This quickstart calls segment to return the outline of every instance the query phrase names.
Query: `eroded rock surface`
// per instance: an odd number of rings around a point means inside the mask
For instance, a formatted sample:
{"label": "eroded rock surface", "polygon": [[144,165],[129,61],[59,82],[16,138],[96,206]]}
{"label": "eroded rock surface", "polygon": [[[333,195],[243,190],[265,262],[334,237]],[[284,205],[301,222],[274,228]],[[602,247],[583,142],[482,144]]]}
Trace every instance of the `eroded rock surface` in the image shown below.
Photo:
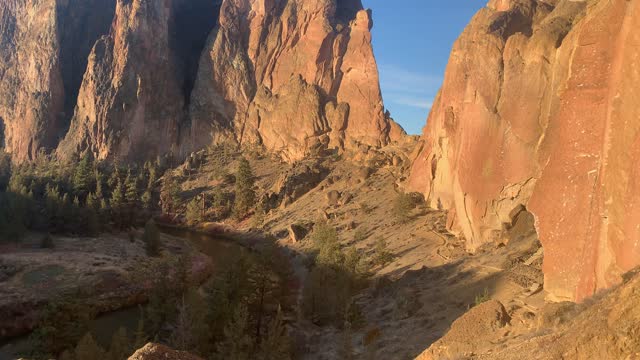
{"label": "eroded rock surface", "polygon": [[371,44],[372,17],[359,0],[332,0],[312,1],[290,0],[265,1],[235,0],[208,1],[204,0],[131,1],[125,0],[88,1],[68,0],[9,0],[0,6],[0,27],[2,34],[0,52],[0,140],[17,161],[34,159],[41,150],[48,152],[58,147],[57,155],[65,160],[89,150],[98,159],[130,161],[146,159],[169,153],[181,157],[212,143],[231,142],[241,145],[258,144],[292,162],[326,148],[355,148],[359,143],[377,147],[404,138],[404,132],[384,110],[377,68]]}
{"label": "eroded rock surface", "polygon": [[640,236],[638,204],[640,199],[636,160],[640,154],[640,123],[636,104],[640,95],[637,85],[640,75],[637,71],[640,12],[638,1],[557,1],[513,0],[491,2],[476,15],[454,47],[443,84],[425,129],[422,147],[415,160],[410,181],[412,189],[425,193],[432,207],[450,209],[450,227],[464,234],[471,248],[502,239],[520,211],[529,210],[535,217],[536,228],[544,247],[545,288],[557,299],[579,300],[620,281],[620,274],[640,263],[640,247],[635,239]]}

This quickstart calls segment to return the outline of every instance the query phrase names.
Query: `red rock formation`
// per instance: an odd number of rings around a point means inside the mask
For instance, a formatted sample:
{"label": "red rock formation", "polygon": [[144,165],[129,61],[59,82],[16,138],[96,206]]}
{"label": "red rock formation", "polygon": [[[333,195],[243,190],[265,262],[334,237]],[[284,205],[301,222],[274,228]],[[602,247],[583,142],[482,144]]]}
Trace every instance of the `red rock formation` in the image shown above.
{"label": "red rock formation", "polygon": [[177,145],[179,121],[183,118],[184,98],[180,88],[179,70],[170,45],[170,19],[174,5],[172,0],[160,1],[118,0],[111,30],[108,36],[103,37],[97,41],[91,53],[78,98],[76,110],[69,132],[60,146],[60,153],[66,157],[88,149],[100,159],[142,159],[169,152],[173,146]]}
{"label": "red rock formation", "polygon": [[[401,137],[403,133],[384,113],[376,64],[372,51],[370,29],[372,25],[370,13],[364,10],[359,0],[340,1],[332,0],[312,1],[290,0],[271,1],[225,0],[221,8],[219,27],[212,35],[201,62],[200,70],[192,98],[191,114],[192,124],[190,141],[200,146],[219,137],[226,124],[231,123],[232,135],[238,143],[259,143],[293,161],[303,157],[318,143],[341,148],[356,142],[379,146]],[[203,134],[213,134],[203,138]]]}
{"label": "red rock formation", "polygon": [[66,105],[67,98],[73,98],[75,78],[71,75],[73,66],[79,66],[75,71],[84,72],[83,60],[74,56],[88,53],[87,43],[92,44],[96,37],[104,30],[105,24],[90,15],[90,11],[101,12],[108,17],[111,2],[93,0],[81,2],[73,0],[60,3],[54,0],[40,0],[28,2],[24,0],[7,0],[0,3],[0,95],[0,145],[13,154],[14,161],[22,161],[34,158],[40,149],[50,150],[56,146],[60,135],[64,133],[69,117],[65,112],[69,110]]}
{"label": "red rock formation", "polygon": [[545,250],[545,288],[558,299],[581,299],[618,282],[622,273],[640,263],[639,227],[640,213],[636,208],[640,200],[636,160],[640,154],[640,124],[637,106],[639,73],[633,69],[638,66],[640,7],[637,0],[596,1],[589,4],[579,1],[495,0],[479,12],[454,46],[442,89],[435,103],[423,136],[423,146],[415,161],[410,182],[412,188],[424,192],[432,205],[451,209],[452,226],[464,233],[471,248],[503,237],[517,213],[526,209],[534,214],[539,235]]}
{"label": "red rock formation", "polygon": [[371,17],[358,0],[331,0],[313,1],[291,0],[224,0],[220,2],[200,0],[127,1],[38,0],[29,4],[23,0],[9,0],[0,7],[0,27],[2,34],[0,53],[1,94],[8,94],[0,100],[0,141],[16,160],[33,159],[40,149],[48,151],[58,146],[58,156],[68,159],[87,150],[100,159],[138,160],[168,153],[183,155],[213,142],[233,141],[239,144],[260,144],[292,161],[303,157],[319,146],[344,148],[360,143],[379,147],[405,134],[384,112],[376,65],[371,45]]}

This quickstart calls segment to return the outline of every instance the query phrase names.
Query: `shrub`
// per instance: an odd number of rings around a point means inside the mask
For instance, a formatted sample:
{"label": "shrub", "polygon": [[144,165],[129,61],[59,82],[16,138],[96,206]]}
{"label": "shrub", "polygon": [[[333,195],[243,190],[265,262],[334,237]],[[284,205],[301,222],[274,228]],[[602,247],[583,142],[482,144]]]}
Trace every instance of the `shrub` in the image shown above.
{"label": "shrub", "polygon": [[161,242],[160,237],[160,233],[154,221],[150,220],[146,223],[144,232],[143,237],[146,247],[147,255],[152,256],[156,256],[160,255]]}
{"label": "shrub", "polygon": [[43,249],[53,249],[55,246],[53,239],[50,234],[46,234],[41,240],[40,247]]}
{"label": "shrub", "polygon": [[359,242],[363,241],[368,237],[367,234],[367,230],[363,228],[359,227],[355,232],[354,236],[354,240],[355,242]]}
{"label": "shrub", "polygon": [[399,222],[404,223],[408,222],[410,219],[411,212],[416,206],[415,202],[412,196],[408,194],[404,193],[399,193],[395,199],[393,207],[392,212],[394,216]]}
{"label": "shrub", "polygon": [[485,288],[483,292],[484,293],[478,294],[476,295],[474,301],[474,305],[477,306],[481,304],[490,300],[490,296],[489,293],[488,288]]}
{"label": "shrub", "polygon": [[374,208],[370,207],[367,203],[361,203],[360,205],[360,209],[364,214],[368,215],[372,213],[373,209]]}
{"label": "shrub", "polygon": [[393,260],[393,253],[389,252],[387,242],[380,236],[376,241],[374,246],[373,261],[374,265],[384,267]]}
{"label": "shrub", "polygon": [[247,213],[255,204],[256,195],[254,189],[255,179],[249,162],[245,158],[241,158],[236,176],[235,189],[235,200],[233,212],[235,217],[239,219],[243,218]]}

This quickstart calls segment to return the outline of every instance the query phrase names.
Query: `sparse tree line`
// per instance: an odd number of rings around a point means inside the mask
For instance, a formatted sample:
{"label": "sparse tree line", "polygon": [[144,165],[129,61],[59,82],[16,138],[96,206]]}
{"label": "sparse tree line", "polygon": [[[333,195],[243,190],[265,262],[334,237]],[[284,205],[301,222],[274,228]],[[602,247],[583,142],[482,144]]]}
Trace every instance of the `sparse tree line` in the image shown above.
{"label": "sparse tree line", "polygon": [[[370,250],[358,249],[354,246],[344,246],[340,244],[339,235],[336,229],[325,221],[321,221],[315,225],[313,231],[310,236],[312,245],[310,253],[310,268],[303,291],[302,311],[305,317],[312,322],[320,326],[334,326],[342,331],[342,339],[339,345],[339,355],[341,359],[350,359],[354,358],[353,349],[353,330],[363,329],[367,324],[360,306],[354,299],[357,294],[368,286],[370,276],[375,268],[384,267],[393,260],[393,256],[388,249],[386,241],[381,237],[376,238]],[[358,229],[354,235],[354,241],[359,242],[364,240],[368,237],[365,229]]]}
{"label": "sparse tree line", "polygon": [[21,165],[12,165],[8,155],[0,152],[0,242],[18,242],[28,229],[45,233],[91,236],[108,231],[120,231],[144,225],[158,210],[194,225],[206,220],[221,220],[232,216],[239,221],[256,210],[255,178],[249,162],[244,158],[239,159],[236,175],[230,175],[222,170],[224,179],[235,187],[234,192],[226,192],[218,185],[208,197],[203,194],[183,203],[181,193],[180,178],[162,166],[162,161],[148,162],[141,166],[131,166],[123,167],[95,161],[87,154],[74,163],[66,164],[44,157],[35,162]]}
{"label": "sparse tree line", "polygon": [[94,162],[88,154],[74,164],[65,165],[51,159],[42,159],[34,163],[12,166],[7,155],[2,154],[0,158],[0,218],[0,241],[19,241],[27,229],[49,233],[60,233],[76,235],[95,235],[104,231],[124,229],[142,224],[149,218],[155,201],[153,192],[161,170],[157,164],[148,162],[141,167],[128,167],[124,168]]}

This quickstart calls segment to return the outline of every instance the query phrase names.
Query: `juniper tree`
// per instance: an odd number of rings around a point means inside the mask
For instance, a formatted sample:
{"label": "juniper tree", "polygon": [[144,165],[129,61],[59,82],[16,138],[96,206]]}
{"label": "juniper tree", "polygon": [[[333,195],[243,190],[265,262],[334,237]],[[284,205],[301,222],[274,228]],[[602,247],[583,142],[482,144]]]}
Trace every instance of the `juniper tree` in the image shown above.
{"label": "juniper tree", "polygon": [[249,162],[246,158],[242,157],[239,161],[238,169],[236,175],[235,192],[234,215],[238,218],[243,218],[255,204],[256,195],[254,190],[255,180],[252,169]]}

